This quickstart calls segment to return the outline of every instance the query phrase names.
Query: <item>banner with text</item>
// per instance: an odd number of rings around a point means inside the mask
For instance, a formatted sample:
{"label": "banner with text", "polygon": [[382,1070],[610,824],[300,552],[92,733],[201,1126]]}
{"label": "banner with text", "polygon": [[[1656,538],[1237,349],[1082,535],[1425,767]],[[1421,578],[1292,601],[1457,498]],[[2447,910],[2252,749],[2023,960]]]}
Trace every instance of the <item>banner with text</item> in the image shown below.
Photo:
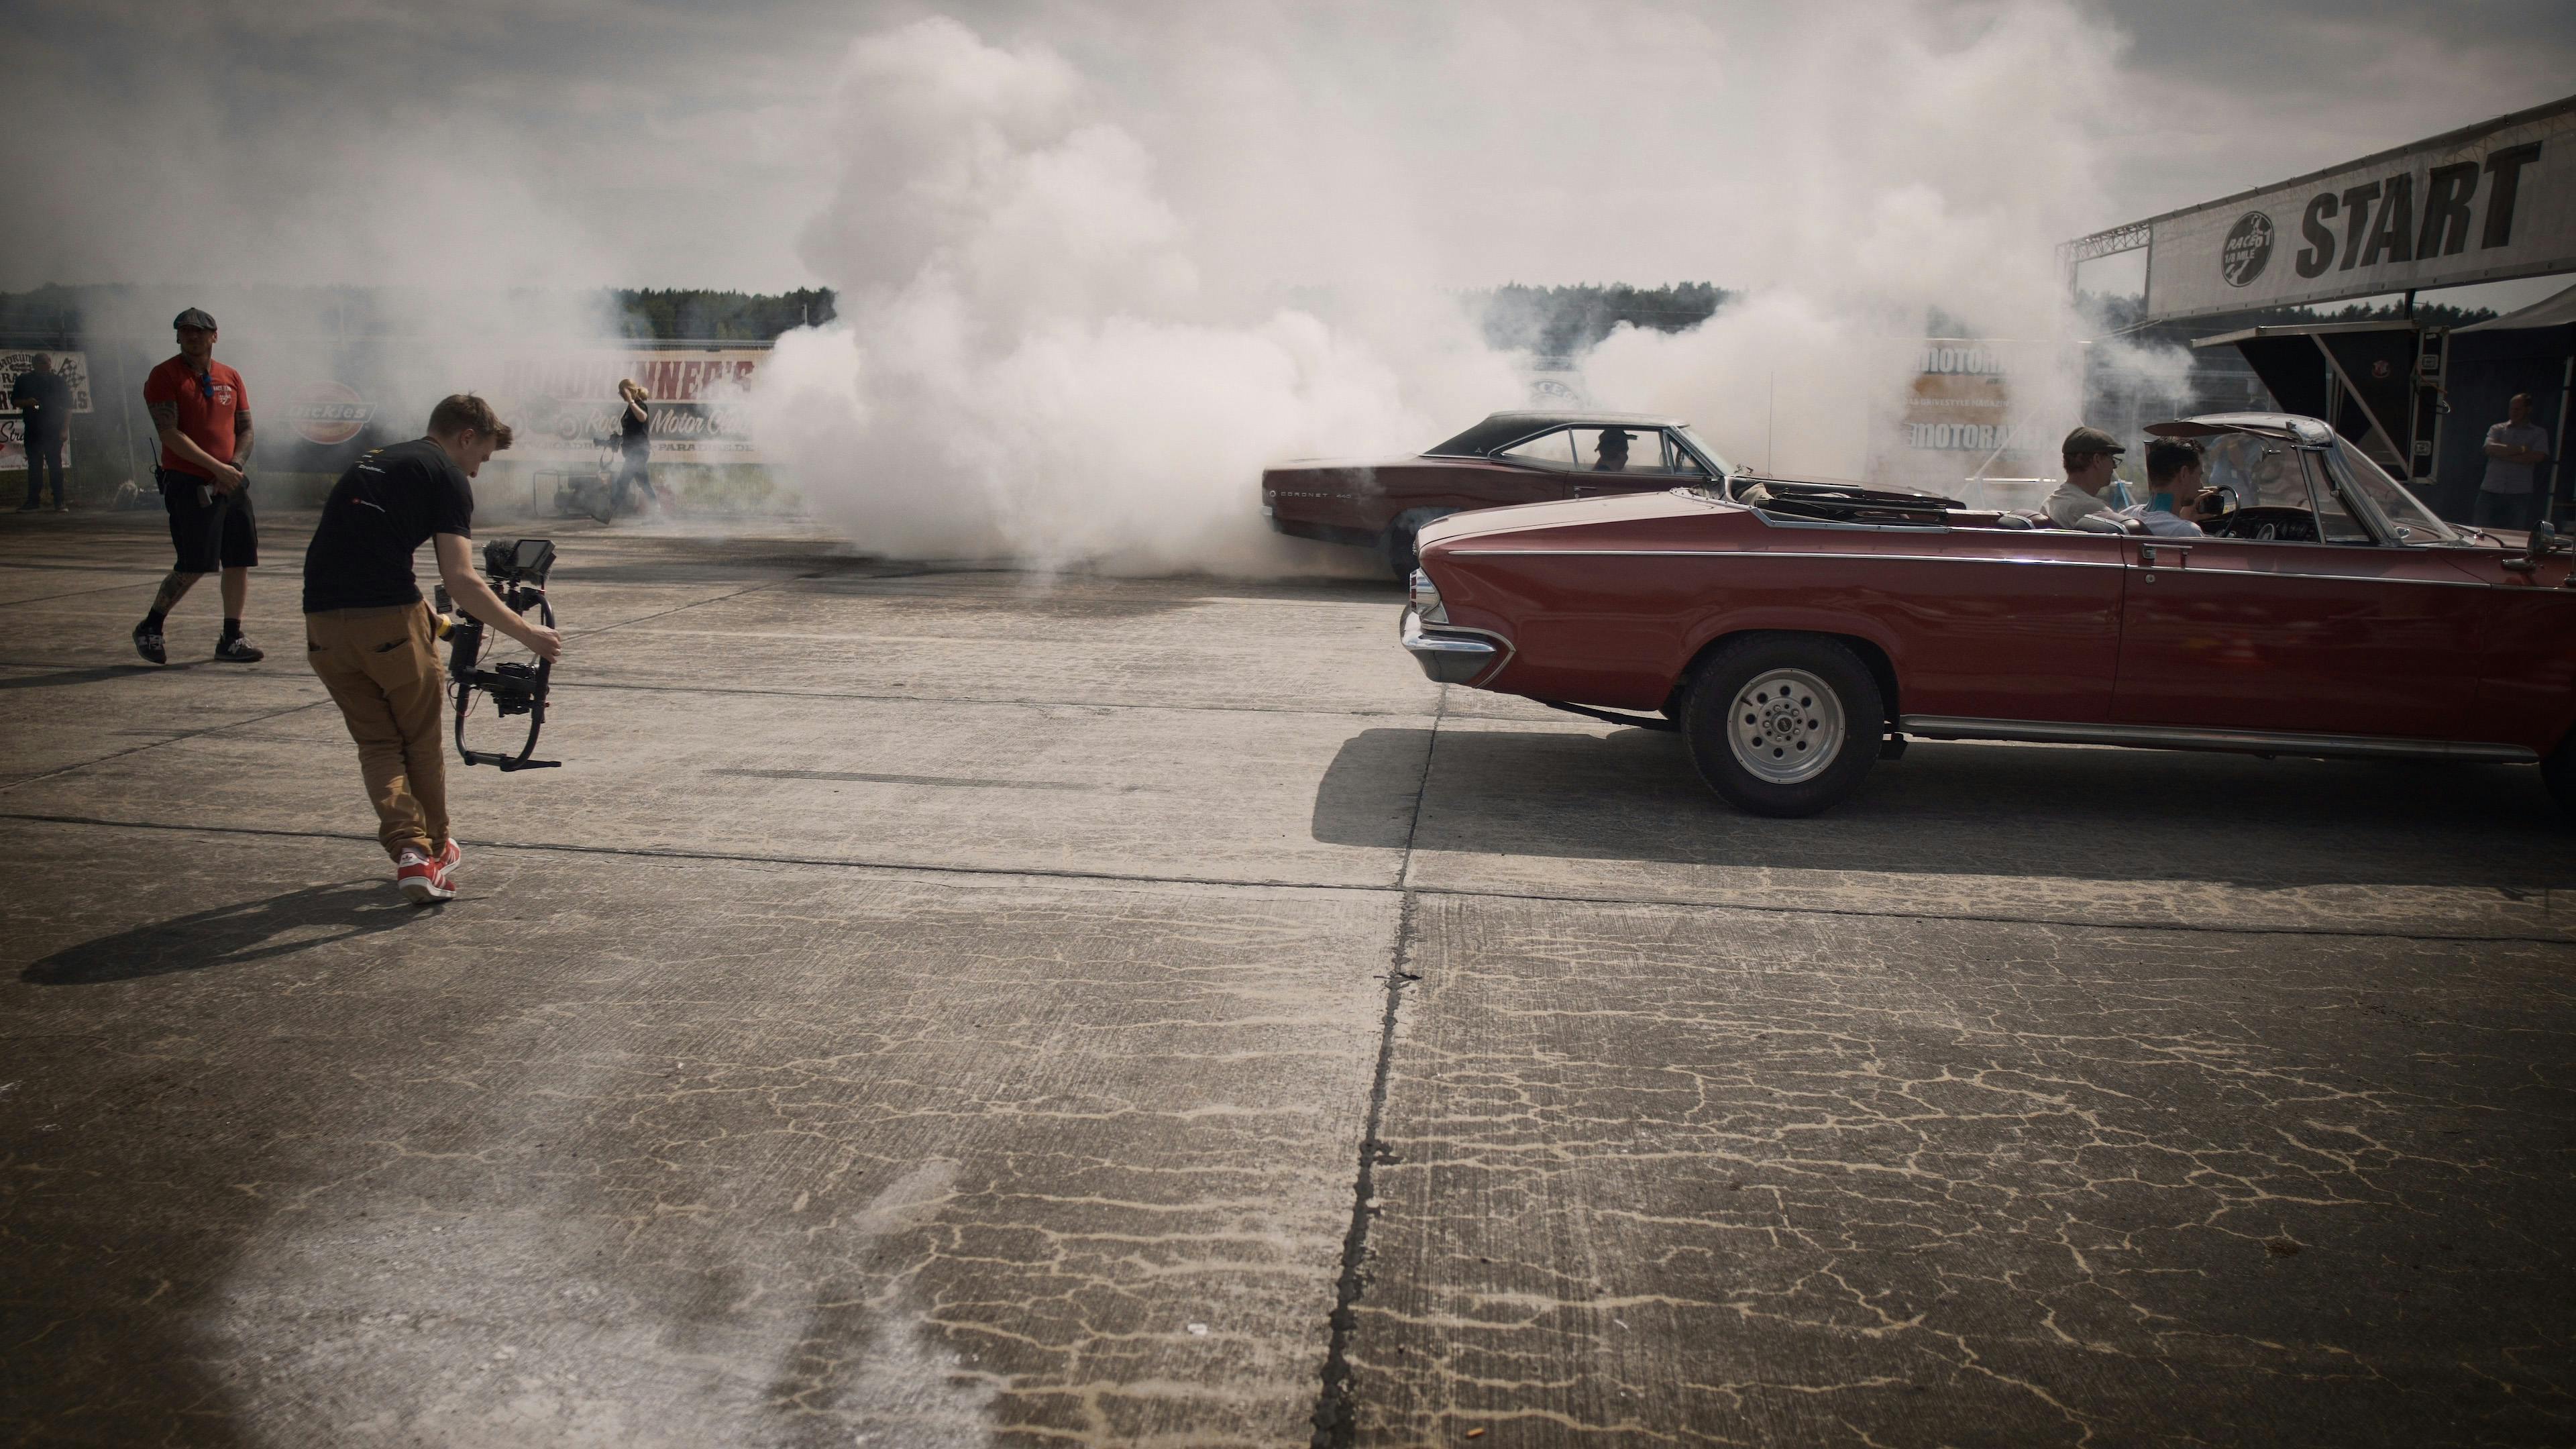
{"label": "banner with text", "polygon": [[[29,468],[23,420],[16,412],[0,413],[0,472],[25,472]],[[71,446],[67,437],[59,443],[61,459],[65,468],[71,465]]]}
{"label": "banner with text", "polygon": [[2146,316],[2163,319],[2323,302],[2576,270],[2576,96],[2288,182],[2149,221]]}
{"label": "banner with text", "polygon": [[743,398],[768,351],[758,348],[609,350],[553,354],[523,354],[503,359],[492,403],[517,429],[513,458],[591,462],[617,438],[623,409],[617,383],[631,378],[647,391],[654,462],[759,463]]}

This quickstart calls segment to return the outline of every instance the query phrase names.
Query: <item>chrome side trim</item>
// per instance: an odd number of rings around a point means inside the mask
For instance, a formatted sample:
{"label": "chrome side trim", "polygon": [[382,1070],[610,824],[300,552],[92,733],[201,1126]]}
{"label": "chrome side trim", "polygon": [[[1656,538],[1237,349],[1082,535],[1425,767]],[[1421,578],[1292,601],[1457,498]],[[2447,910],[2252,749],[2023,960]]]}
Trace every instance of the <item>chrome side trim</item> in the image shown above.
{"label": "chrome side trim", "polygon": [[1418,611],[1408,604],[1399,623],[1399,640],[1433,682],[1461,685],[1508,662],[1513,651],[1510,641],[1497,633],[1448,625],[1436,633],[1424,630]]}
{"label": "chrome side trim", "polygon": [[1943,534],[1955,531],[1948,524],[1922,524],[1918,525],[1865,523],[1775,516],[1758,506],[1738,503],[1737,506],[1746,508],[1768,527],[1786,530],[1814,529],[1843,531],[1858,530],[1876,533],[1923,533]]}
{"label": "chrome side trim", "polygon": [[1901,732],[1933,739],[1977,739],[2359,758],[2395,758],[2504,763],[2535,763],[2539,757],[2531,748],[2502,744],[2404,739],[2389,737],[2134,725],[1988,719],[1906,714],[1898,720]]}
{"label": "chrome side trim", "polygon": [[1448,557],[1469,556],[1699,557],[1755,559],[1850,560],[1877,562],[1931,562],[1997,564],[2071,568],[2118,569],[2128,566],[2124,562],[1990,557],[1963,555],[1802,551],[1654,549],[1546,549],[1476,548],[1452,546],[1447,552]]}

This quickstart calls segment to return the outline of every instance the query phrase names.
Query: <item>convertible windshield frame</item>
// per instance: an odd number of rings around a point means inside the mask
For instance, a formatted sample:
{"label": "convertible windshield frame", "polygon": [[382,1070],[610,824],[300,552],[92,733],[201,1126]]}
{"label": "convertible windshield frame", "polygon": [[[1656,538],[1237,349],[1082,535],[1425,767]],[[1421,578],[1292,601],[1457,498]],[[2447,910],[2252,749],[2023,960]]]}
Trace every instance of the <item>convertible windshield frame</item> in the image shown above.
{"label": "convertible windshield frame", "polygon": [[[2317,449],[2326,475],[2339,483],[2338,492],[2355,512],[2367,515],[2364,522],[2388,542],[2401,546],[2466,545],[2468,540],[2347,439],[2336,434],[2328,447]],[[2414,510],[2413,518],[2395,517],[2373,489],[2382,488]]]}

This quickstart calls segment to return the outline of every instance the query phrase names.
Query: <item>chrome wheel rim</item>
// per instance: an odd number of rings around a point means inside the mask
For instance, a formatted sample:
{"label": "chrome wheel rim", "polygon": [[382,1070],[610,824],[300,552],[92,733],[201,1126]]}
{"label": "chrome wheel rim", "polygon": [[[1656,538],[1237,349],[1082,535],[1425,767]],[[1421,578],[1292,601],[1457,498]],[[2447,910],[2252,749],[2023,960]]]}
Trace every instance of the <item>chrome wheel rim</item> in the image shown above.
{"label": "chrome wheel rim", "polygon": [[1772,784],[1796,784],[1820,774],[1838,757],[1845,739],[1846,723],[1838,696],[1820,678],[1800,669],[1776,669],[1757,675],[1738,692],[1727,718],[1729,743],[1735,760],[1757,778]]}

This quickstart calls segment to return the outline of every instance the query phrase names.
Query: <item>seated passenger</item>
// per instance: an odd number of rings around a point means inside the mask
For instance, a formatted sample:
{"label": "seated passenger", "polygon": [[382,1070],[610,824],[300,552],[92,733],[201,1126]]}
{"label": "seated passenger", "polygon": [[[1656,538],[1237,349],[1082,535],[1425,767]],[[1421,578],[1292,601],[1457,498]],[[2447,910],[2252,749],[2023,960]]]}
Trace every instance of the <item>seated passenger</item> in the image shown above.
{"label": "seated passenger", "polygon": [[2198,536],[2201,531],[2193,521],[2140,508],[2118,509],[2102,496],[2112,485],[2117,455],[2126,450],[2108,434],[2092,427],[2078,427],[2068,435],[2060,449],[2067,479],[2044,500],[2044,510],[2057,527],[2114,532],[2142,531],[2162,536]]}
{"label": "seated passenger", "polygon": [[2058,527],[2075,528],[2088,516],[2112,513],[2112,506],[2099,497],[2112,481],[2118,455],[2126,450],[2107,433],[2088,426],[2079,426],[2067,435],[2060,450],[2066,478],[2044,501],[2043,509]]}
{"label": "seated passenger", "polygon": [[1597,447],[1597,460],[1593,471],[1626,472],[1629,460],[1629,443],[1636,435],[1617,429],[1602,429]]}

